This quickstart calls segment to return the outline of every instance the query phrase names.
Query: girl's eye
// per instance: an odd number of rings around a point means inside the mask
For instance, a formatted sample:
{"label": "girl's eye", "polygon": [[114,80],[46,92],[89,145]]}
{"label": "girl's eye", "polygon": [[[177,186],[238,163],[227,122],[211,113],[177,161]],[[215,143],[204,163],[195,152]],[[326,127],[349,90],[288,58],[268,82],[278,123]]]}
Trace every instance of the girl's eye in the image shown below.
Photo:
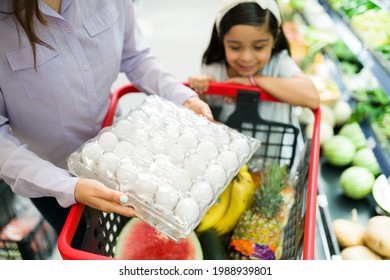
{"label": "girl's eye", "polygon": [[265,47],[263,46],[255,46],[255,50],[257,50],[258,51],[263,49]]}
{"label": "girl's eye", "polygon": [[234,51],[238,51],[240,48],[241,47],[235,46],[230,46],[229,48]]}

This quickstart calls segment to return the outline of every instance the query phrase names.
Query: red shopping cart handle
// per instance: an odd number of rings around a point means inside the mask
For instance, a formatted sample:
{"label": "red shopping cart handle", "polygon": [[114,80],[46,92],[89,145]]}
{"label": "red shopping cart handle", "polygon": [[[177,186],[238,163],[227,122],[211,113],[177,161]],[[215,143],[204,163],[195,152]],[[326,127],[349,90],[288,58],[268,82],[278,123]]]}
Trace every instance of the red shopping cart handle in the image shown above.
{"label": "red shopping cart handle", "polygon": [[[250,91],[259,92],[259,99],[265,101],[269,101],[280,102],[262,89],[257,87],[249,86],[245,86],[241,84],[222,83],[210,82],[208,90],[203,94],[212,95],[219,95],[229,97],[237,97],[238,90],[239,91],[245,90]],[[140,92],[134,85],[130,84],[126,84],[115,91],[111,95],[109,108],[105,119],[103,123],[103,127],[111,125],[115,116],[118,101],[123,95],[131,93],[136,93]],[[188,86],[188,83],[182,83],[187,86]]]}

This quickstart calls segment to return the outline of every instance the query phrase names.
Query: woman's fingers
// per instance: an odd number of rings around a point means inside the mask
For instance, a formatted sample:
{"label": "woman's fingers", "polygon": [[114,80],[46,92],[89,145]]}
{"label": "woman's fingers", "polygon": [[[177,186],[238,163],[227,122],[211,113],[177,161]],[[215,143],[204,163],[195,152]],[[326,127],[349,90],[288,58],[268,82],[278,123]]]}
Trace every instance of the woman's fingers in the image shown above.
{"label": "woman's fingers", "polygon": [[126,201],[127,196],[120,192],[111,189],[107,187],[103,184],[98,181],[90,179],[80,179],[76,185],[75,193],[75,197],[76,201],[89,206],[98,210],[109,213],[114,212],[118,214],[130,217],[135,215],[134,208],[124,205],[129,201]]}

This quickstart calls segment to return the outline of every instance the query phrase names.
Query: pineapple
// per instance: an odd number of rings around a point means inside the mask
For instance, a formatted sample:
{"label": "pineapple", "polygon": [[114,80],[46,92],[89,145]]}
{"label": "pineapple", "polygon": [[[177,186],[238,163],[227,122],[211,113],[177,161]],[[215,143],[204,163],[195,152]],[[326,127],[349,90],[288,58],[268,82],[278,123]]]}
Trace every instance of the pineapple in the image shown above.
{"label": "pineapple", "polygon": [[283,247],[283,230],[287,223],[290,206],[293,204],[294,196],[294,191],[293,187],[288,185],[287,167],[276,164],[269,164],[260,179],[261,186],[255,190],[252,203],[250,208],[244,212],[237,223],[232,235],[229,246],[230,254],[230,259],[280,259]]}

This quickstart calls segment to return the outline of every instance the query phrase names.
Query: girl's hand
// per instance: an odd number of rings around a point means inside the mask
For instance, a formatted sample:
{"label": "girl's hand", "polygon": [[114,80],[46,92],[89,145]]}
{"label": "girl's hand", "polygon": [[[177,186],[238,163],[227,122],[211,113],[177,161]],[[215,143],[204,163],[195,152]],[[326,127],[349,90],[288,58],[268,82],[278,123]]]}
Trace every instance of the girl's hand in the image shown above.
{"label": "girl's hand", "polygon": [[208,90],[209,84],[210,82],[214,82],[215,80],[213,77],[205,75],[198,75],[200,76],[195,76],[189,77],[188,82],[189,87],[190,87],[199,94],[202,94]]}
{"label": "girl's hand", "polygon": [[135,215],[134,209],[131,207],[123,205],[128,199],[126,195],[118,191],[109,188],[102,183],[96,180],[90,179],[80,179],[77,183],[75,189],[75,198],[77,202],[81,203],[101,211],[108,213],[116,213],[125,216],[130,217],[134,217]]}
{"label": "girl's hand", "polygon": [[198,114],[202,115],[211,121],[214,121],[214,119],[210,108],[208,104],[199,98],[199,96],[193,96],[189,98],[184,102],[183,106],[193,111]]}
{"label": "girl's hand", "polygon": [[251,86],[251,84],[248,77],[233,77],[235,78],[231,78],[224,81],[224,83],[228,83],[241,84],[247,86]]}
{"label": "girl's hand", "polygon": [[[233,77],[235,78],[231,78],[224,81],[224,83],[243,84],[241,85],[249,86],[251,85],[248,78],[246,77]],[[224,100],[227,104],[231,104],[235,102],[236,100],[236,98],[232,97],[224,97]]]}

